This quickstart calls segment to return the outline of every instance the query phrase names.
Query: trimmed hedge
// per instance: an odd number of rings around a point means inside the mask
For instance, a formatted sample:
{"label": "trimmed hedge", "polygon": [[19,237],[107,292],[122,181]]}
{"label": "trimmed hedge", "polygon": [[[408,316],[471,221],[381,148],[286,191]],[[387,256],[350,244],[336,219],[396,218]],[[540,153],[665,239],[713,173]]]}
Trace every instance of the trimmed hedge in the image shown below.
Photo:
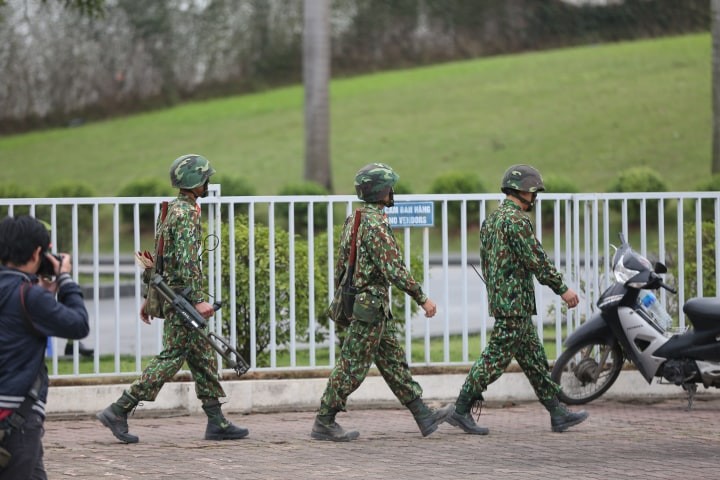
{"label": "trimmed hedge", "polygon": [[[472,172],[451,171],[436,177],[431,186],[430,193],[437,194],[481,193],[488,191],[480,178],[476,173]],[[448,229],[460,230],[462,201],[448,201]],[[469,224],[473,224],[471,218],[479,218],[479,202],[467,202],[466,215]],[[440,210],[438,217],[441,222],[442,219],[442,211]]]}
{"label": "trimmed hedge", "polygon": [[[667,186],[661,176],[654,170],[646,166],[639,166],[630,168],[620,172],[614,183],[609,187],[608,192],[667,192]],[[628,200],[628,222],[635,224],[639,222],[641,201],[639,200]],[[658,201],[654,200],[646,200],[646,219],[656,219],[658,214]],[[620,210],[622,205],[620,201],[615,201],[611,203],[611,208]]]}

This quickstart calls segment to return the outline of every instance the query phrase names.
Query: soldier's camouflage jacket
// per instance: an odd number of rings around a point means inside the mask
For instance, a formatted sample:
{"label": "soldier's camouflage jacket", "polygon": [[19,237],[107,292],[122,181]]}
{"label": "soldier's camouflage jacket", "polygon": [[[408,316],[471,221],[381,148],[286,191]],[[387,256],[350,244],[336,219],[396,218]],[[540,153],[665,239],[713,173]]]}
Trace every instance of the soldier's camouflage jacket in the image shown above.
{"label": "soldier's camouflage jacket", "polygon": [[[427,299],[420,285],[412,276],[405,266],[402,255],[383,209],[380,205],[365,203],[359,209],[361,213],[361,221],[359,226],[355,270],[352,283],[358,290],[353,311],[354,320],[373,323],[391,317],[391,311],[389,303],[389,289],[391,284],[410,295],[421,306]],[[345,221],[335,268],[336,286],[340,282],[349,258],[352,231],[355,212]]]}
{"label": "soldier's camouflage jacket", "polygon": [[527,317],[537,314],[534,291],[533,276],[542,284],[549,286],[557,295],[562,295],[569,288],[563,283],[562,276],[548,259],[542,246],[535,236],[533,227],[529,219],[513,201],[506,199],[483,223],[480,234],[480,252],[483,275],[487,286],[490,315],[494,317]]}
{"label": "soldier's camouflage jacket", "polygon": [[202,268],[200,256],[200,251],[202,244],[202,226],[200,222],[200,212],[199,207],[194,200],[185,195],[180,193],[177,198],[169,202],[165,222],[161,222],[158,217],[156,244],[161,233],[164,237],[164,268],[163,277],[168,285],[176,291],[190,287],[188,301],[194,305],[206,300],[202,290]]}

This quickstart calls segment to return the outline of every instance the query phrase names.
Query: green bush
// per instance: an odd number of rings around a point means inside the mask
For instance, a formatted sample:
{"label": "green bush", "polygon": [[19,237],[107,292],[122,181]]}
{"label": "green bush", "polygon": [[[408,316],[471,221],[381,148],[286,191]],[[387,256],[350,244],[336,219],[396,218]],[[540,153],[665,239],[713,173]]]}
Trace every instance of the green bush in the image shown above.
{"label": "green bush", "polygon": [[405,182],[401,180],[394,185],[393,190],[395,195],[406,194],[412,194],[413,192],[411,187]]}
{"label": "green bush", "polygon": [[[567,177],[554,175],[543,176],[543,181],[545,188],[545,192],[550,193],[578,193],[579,191],[575,183]],[[551,219],[554,215],[554,202],[547,201],[549,202],[542,202],[541,210],[543,219]],[[561,204],[561,217],[564,213],[564,205]],[[542,192],[539,197],[542,198]]]}
{"label": "green bush", "polygon": [[[270,314],[270,269],[269,228],[265,225],[256,223],[254,227],[254,254],[253,259],[255,271],[255,309],[256,353],[259,365],[267,366],[271,335]],[[238,287],[236,291],[236,327],[238,350],[245,358],[250,358],[251,319],[249,282],[250,274],[249,241],[250,237],[249,220],[246,215],[238,215],[235,219],[234,231],[235,237],[235,282]],[[293,299],[290,293],[289,234],[284,230],[276,227],[274,234],[275,314],[276,323],[275,334],[276,346],[289,346],[291,340],[290,327],[290,303]],[[309,312],[308,243],[297,235],[294,240],[295,254],[294,278],[295,282],[295,341],[300,342],[309,342]],[[314,284],[314,316],[317,322],[315,341],[322,342],[327,336],[328,319],[324,313],[328,305],[327,252],[327,237],[319,236],[315,243],[315,261],[313,270]],[[230,271],[228,233],[229,229],[227,225],[223,227],[222,250],[222,273],[224,286],[230,285]]]}
{"label": "green bush", "polygon": [[84,198],[95,196],[95,192],[91,186],[83,182],[66,182],[57,184],[49,188],[46,194],[47,198],[65,198],[69,197]]}
{"label": "green bush", "polygon": [[[243,177],[226,175],[227,174],[220,174],[211,177],[211,183],[219,183],[221,187],[221,193],[223,197],[234,196],[252,196],[256,195],[256,190],[253,184],[252,184]],[[246,203],[235,204],[235,214],[238,215],[248,213],[250,205]]]}
{"label": "green bush", "polygon": [[[287,196],[302,195],[328,195],[329,193],[325,187],[314,182],[302,182],[287,185],[280,190],[279,195]],[[304,202],[298,202],[294,204],[294,218],[295,230],[298,234],[307,232],[308,224],[308,203]],[[324,203],[317,203],[313,205],[313,228],[315,232],[327,227],[327,205]],[[276,220],[282,224],[287,225],[290,204],[286,203],[276,205],[275,214]]]}
{"label": "green bush", "polygon": [[[175,190],[166,181],[155,177],[146,178],[134,180],[123,186],[117,194],[118,197],[156,197],[171,196]],[[139,205],[139,221],[141,230],[150,231],[154,230],[156,219],[154,205]],[[120,211],[121,219],[125,222],[133,222],[134,205],[120,205]]]}
{"label": "green bush", "polygon": [[[607,191],[611,192],[667,192],[667,187],[661,176],[649,167],[641,166],[627,169],[621,172],[615,181]],[[641,200],[628,200],[628,222],[634,224],[639,223]],[[658,211],[658,200],[646,200],[646,216],[647,220],[657,219]],[[619,211],[622,207],[621,201],[611,201],[611,208]]]}
{"label": "green bush", "polygon": [[[7,183],[0,185],[0,198],[7,199],[33,198],[37,196],[33,191],[17,184]],[[22,206],[17,206],[13,207],[13,216],[26,215],[30,213],[30,207],[24,205]],[[9,207],[4,206],[0,208],[0,218],[7,216],[10,211]]]}
{"label": "green bush", "polygon": [[[57,251],[72,252],[72,205],[57,205],[56,210],[56,227]],[[50,187],[46,193],[46,198],[82,198],[95,196],[94,189],[84,182],[65,182]],[[77,209],[77,218],[78,238],[82,239],[85,235],[92,235],[93,217],[93,205],[79,205]],[[36,217],[50,223],[51,221],[51,209],[48,205],[37,208]]]}
{"label": "green bush", "polygon": [[711,176],[698,184],[697,191],[720,191],[720,174],[716,173]]}
{"label": "green bush", "polygon": [[[703,222],[701,239],[702,243],[702,271],[703,291],[701,296],[708,297],[714,297],[716,294],[715,277],[715,271],[716,267],[715,262],[715,227],[714,222]],[[683,231],[684,245],[684,276],[686,289],[685,298],[699,296],[697,281],[697,263],[695,243],[696,227],[694,222],[689,222],[684,225]]]}
{"label": "green bush", "polygon": [[252,196],[256,194],[256,190],[253,184],[243,177],[239,177],[222,174],[211,176],[211,183],[217,183],[221,185],[221,194],[224,196]]}
{"label": "green bush", "polygon": [[[720,174],[714,174],[696,187],[696,191],[707,192],[720,192]],[[715,199],[705,199],[701,201],[702,216],[703,220],[712,221],[714,220]],[[695,205],[693,201],[692,205],[687,205],[688,213],[693,214]]]}
{"label": "green bush", "polygon": [[[437,194],[481,193],[483,193],[487,191],[482,181],[476,174],[471,172],[452,171],[436,177],[431,186],[430,193]],[[462,202],[458,201],[448,201],[448,228],[457,230],[460,228],[461,208]],[[479,202],[467,202],[467,209],[466,211],[468,220],[479,217]],[[439,207],[438,221],[442,221],[442,211]],[[470,224],[474,224],[471,220]]]}

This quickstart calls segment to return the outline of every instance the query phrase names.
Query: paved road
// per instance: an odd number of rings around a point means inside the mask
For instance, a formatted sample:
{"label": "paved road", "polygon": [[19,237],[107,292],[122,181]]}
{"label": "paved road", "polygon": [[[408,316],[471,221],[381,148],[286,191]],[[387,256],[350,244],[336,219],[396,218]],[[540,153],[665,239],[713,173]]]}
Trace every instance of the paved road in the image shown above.
{"label": "paved road", "polygon": [[139,346],[141,355],[154,355],[160,351],[163,319],[154,319],[150,326],[144,323],[139,319],[139,304],[134,297],[122,297],[116,301],[112,298],[99,300],[97,304],[91,299],[85,301],[90,316],[91,326],[90,336],[83,342],[89,346],[99,346],[101,354],[109,354],[118,351],[122,354],[133,354]]}
{"label": "paved road", "polygon": [[563,434],[551,433],[547,414],[538,403],[502,406],[493,404],[483,410],[481,422],[492,430],[488,437],[470,436],[444,423],[435,434],[425,438],[420,436],[407,410],[354,410],[337,417],[342,425],[362,431],[359,440],[346,444],[310,441],[309,432],[313,418],[313,412],[290,412],[228,416],[250,429],[250,437],[236,442],[209,442],[201,439],[205,421],[202,415],[155,418],[131,418],[131,431],[141,437],[138,445],[119,444],[96,420],[86,418],[67,420],[50,418],[46,423],[45,448],[46,466],[51,480],[64,478],[161,479],[375,479],[386,478],[415,480],[423,478],[461,479],[471,478],[514,479],[581,479],[602,480],[622,478],[655,479],[717,479],[720,475],[720,399],[699,400],[692,412],[684,411],[684,402],[675,399],[643,404],[601,400],[585,406],[592,416],[585,423]]}

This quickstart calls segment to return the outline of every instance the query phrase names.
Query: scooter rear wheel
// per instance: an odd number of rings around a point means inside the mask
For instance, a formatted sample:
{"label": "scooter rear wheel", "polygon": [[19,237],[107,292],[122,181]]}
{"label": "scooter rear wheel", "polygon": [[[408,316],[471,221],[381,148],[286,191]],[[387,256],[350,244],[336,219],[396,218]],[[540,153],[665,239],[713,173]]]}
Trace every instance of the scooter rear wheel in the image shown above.
{"label": "scooter rear wheel", "polygon": [[624,356],[620,345],[616,342],[609,342],[603,339],[589,340],[563,352],[556,361],[551,374],[552,379],[561,386],[562,391],[558,395],[559,400],[569,405],[579,405],[587,403],[599,397],[607,391],[616,380],[622,368],[624,361]]}

